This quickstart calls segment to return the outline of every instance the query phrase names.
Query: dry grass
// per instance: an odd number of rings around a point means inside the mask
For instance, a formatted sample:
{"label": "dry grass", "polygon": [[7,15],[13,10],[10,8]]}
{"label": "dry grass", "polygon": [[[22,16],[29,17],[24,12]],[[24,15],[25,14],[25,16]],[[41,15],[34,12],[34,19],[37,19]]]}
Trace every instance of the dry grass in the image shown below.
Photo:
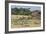
{"label": "dry grass", "polygon": [[11,27],[13,28],[17,28],[28,27],[40,27],[41,21],[40,19],[34,18],[32,16],[20,15],[12,15],[11,18]]}

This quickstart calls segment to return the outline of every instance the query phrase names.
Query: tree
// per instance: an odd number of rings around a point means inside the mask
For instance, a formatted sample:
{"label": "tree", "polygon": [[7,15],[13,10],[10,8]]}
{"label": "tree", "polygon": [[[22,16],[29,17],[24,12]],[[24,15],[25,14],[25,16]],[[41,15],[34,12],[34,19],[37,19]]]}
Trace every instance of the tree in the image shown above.
{"label": "tree", "polygon": [[12,14],[19,15],[31,15],[32,12],[31,12],[30,8],[16,8],[18,7],[14,8],[11,9],[12,13]]}

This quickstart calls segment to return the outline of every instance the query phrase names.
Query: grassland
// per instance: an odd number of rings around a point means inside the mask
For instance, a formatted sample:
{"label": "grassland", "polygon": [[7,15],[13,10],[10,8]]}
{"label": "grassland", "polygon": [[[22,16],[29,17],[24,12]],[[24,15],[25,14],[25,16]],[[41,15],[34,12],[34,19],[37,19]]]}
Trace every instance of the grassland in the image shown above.
{"label": "grassland", "polygon": [[14,28],[18,28],[29,27],[40,27],[41,21],[41,20],[35,17],[33,17],[29,15],[30,16],[24,15],[11,15],[11,27]]}

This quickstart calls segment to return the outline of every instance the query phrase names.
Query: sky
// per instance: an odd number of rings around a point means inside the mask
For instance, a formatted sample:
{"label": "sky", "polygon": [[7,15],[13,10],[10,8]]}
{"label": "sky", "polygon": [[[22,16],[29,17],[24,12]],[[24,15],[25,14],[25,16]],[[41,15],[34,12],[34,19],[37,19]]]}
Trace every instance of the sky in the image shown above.
{"label": "sky", "polygon": [[30,8],[31,11],[36,10],[41,10],[41,7],[39,6],[24,6],[12,5],[11,8],[16,8],[14,7],[21,8]]}

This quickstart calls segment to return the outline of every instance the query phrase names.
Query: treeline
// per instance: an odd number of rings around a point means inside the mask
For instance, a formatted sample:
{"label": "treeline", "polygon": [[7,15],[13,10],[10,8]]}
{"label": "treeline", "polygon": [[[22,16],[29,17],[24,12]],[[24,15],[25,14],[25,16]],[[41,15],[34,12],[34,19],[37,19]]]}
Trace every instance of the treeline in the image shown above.
{"label": "treeline", "polygon": [[32,12],[31,12],[30,8],[12,8],[11,11],[12,14],[17,15],[31,15]]}

